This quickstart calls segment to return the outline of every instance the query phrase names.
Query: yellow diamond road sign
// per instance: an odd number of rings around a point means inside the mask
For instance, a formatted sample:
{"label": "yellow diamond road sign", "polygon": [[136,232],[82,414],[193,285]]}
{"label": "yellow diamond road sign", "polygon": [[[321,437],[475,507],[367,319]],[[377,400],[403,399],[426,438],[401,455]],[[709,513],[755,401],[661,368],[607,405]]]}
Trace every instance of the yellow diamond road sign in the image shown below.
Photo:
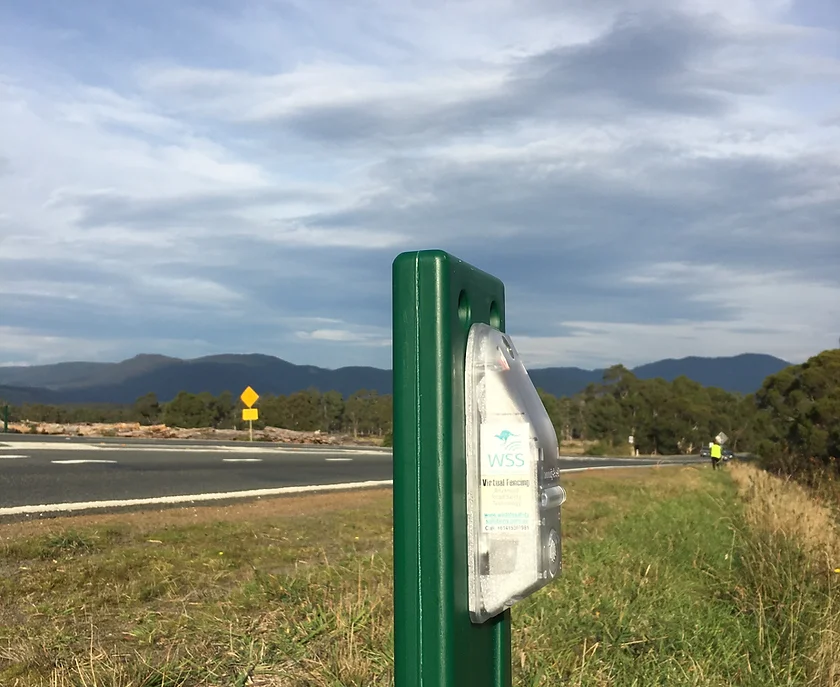
{"label": "yellow diamond road sign", "polygon": [[259,396],[249,385],[241,394],[240,398],[245,405],[249,408],[253,406],[259,398]]}

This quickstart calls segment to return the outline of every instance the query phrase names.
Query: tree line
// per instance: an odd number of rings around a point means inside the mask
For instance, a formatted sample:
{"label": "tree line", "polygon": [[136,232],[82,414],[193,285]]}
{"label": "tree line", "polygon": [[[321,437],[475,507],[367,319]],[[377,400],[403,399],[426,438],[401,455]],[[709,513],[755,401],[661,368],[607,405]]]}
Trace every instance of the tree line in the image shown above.
{"label": "tree line", "polygon": [[[662,379],[641,380],[620,364],[606,370],[600,383],[590,385],[578,395],[560,398],[540,392],[561,444],[574,440],[596,442],[592,452],[629,454],[631,436],[640,453],[666,455],[695,453],[721,431],[729,437],[727,445],[734,451],[761,454],[769,468],[787,474],[837,474],[840,449],[840,350],[831,350],[768,377],[756,394],[741,395],[703,386],[683,376],[669,382]],[[206,393],[181,392],[169,402],[160,402],[152,392],[140,398],[131,406],[62,406],[27,404],[10,409],[12,421],[69,423],[82,422],[138,422],[145,425],[160,423],[183,428],[203,427],[228,428],[242,427],[240,401],[227,391],[217,396]],[[255,427],[271,426],[297,430],[388,437],[392,430],[392,397],[363,389],[344,399],[339,392],[310,389],[285,396],[262,395],[257,405],[260,418]]]}
{"label": "tree line", "polygon": [[840,477],[840,382],[840,349],[825,351],[802,364],[791,366],[767,378],[756,395],[756,404],[762,416],[762,429],[755,451],[762,456],[765,467],[777,473],[792,476],[813,486],[829,486],[835,495],[839,493],[837,483]]}
{"label": "tree line", "polygon": [[[144,425],[165,424],[171,427],[233,429],[246,426],[241,419],[241,402],[227,391],[215,396],[206,392],[197,394],[181,391],[170,401],[161,403],[153,392],[137,399],[133,405],[64,405],[26,404],[10,408],[10,421],[18,422],[72,424],[99,422],[104,423],[135,422]],[[259,420],[254,423],[254,428],[261,429],[267,426],[303,431],[352,434],[356,436],[383,436],[391,431],[392,400],[390,395],[380,395],[376,391],[360,390],[345,399],[339,392],[333,391],[322,393],[314,388],[287,395],[262,395],[258,402]]]}
{"label": "tree line", "polygon": [[579,395],[558,399],[542,393],[543,400],[561,441],[573,439],[598,440],[598,452],[621,452],[631,436],[642,454],[686,454],[695,452],[722,431],[729,437],[727,444],[734,452],[750,453],[760,458],[765,468],[816,486],[832,482],[835,495],[840,487],[840,348],[824,351],[799,365],[792,365],[768,377],[754,394],[740,395],[701,385],[683,376],[667,383],[664,379],[640,380],[624,367],[615,366],[606,370],[601,383],[590,385]]}
{"label": "tree line", "polygon": [[634,447],[644,454],[674,455],[695,453],[722,431],[727,435],[729,446],[735,451],[749,451],[754,447],[760,432],[760,423],[754,398],[704,386],[685,377],[680,377],[670,382],[660,379],[641,380],[623,366],[617,365],[606,370],[600,383],[590,385],[581,393],[569,398],[557,398],[541,392],[542,400],[555,427],[560,442],[574,440],[597,441],[596,453],[629,453]]}

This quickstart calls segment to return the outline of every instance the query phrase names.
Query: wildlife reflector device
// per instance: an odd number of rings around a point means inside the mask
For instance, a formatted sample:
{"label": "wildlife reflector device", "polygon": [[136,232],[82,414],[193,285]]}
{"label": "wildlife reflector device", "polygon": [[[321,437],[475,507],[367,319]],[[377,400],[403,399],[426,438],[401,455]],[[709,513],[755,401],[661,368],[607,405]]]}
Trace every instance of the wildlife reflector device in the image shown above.
{"label": "wildlife reflector device", "polygon": [[465,383],[469,611],[472,622],[483,623],[552,581],[561,570],[560,508],[567,495],[559,482],[558,442],[551,421],[510,338],[499,330],[481,322],[471,326],[466,350]]}

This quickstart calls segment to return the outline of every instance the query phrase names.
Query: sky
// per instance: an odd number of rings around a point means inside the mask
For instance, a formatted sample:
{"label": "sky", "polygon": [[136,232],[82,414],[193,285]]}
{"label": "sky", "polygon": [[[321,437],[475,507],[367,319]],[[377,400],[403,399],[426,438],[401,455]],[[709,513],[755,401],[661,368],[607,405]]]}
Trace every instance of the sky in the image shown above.
{"label": "sky", "polygon": [[219,352],[272,354],[298,364],[391,366],[391,262],[402,251],[441,248],[505,281],[507,329],[528,365],[631,366],[670,357],[769,353],[796,363],[837,344],[840,333],[840,3],[831,0],[216,0],[6,0],[0,4],[0,364],[38,364],[69,360],[118,361],[144,352],[190,358]]}

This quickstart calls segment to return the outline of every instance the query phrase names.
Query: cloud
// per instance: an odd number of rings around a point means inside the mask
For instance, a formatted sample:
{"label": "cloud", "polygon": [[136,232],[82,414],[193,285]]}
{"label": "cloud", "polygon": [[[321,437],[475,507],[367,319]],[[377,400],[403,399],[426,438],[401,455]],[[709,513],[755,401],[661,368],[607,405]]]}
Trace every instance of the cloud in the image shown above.
{"label": "cloud", "polygon": [[[775,341],[771,352],[785,360],[800,361],[814,354],[815,346],[818,350],[835,347],[835,334],[825,329],[823,322],[840,322],[840,284],[801,280],[798,276],[782,272],[737,272],[710,265],[694,265],[667,263],[655,266],[646,274],[629,276],[626,281],[633,284],[689,285],[693,293],[688,300],[717,304],[731,311],[734,315],[725,319],[676,316],[661,322],[598,320],[562,321],[564,334],[559,336],[526,336],[517,338],[517,346],[529,364],[550,364],[559,355],[573,358],[584,354],[604,365],[620,362],[630,367],[661,358],[693,355],[699,349],[709,356],[723,356],[768,351],[768,341]],[[635,343],[631,350],[626,345],[627,340]],[[797,317],[780,315],[797,312]]]}
{"label": "cloud", "polygon": [[300,338],[304,340],[351,343],[362,345],[377,346],[389,346],[391,342],[389,332],[385,331],[371,332],[356,331],[349,329],[316,329],[311,331],[299,331],[295,334]]}
{"label": "cloud", "polygon": [[182,337],[172,340],[150,337],[113,338],[106,340],[89,331],[84,335],[55,336],[43,329],[28,327],[16,327],[0,326],[0,339],[3,343],[4,364],[21,365],[44,364],[66,361],[110,360],[119,355],[129,346],[138,344],[146,350],[154,350],[163,354],[180,349],[187,340],[198,355],[212,352],[211,344],[200,340]]}
{"label": "cloud", "polygon": [[[513,122],[615,121],[617,111],[624,120],[661,115],[697,117],[722,116],[738,108],[737,96],[759,96],[814,75],[816,61],[799,63],[778,47],[809,34],[807,30],[769,32],[766,28],[735,26],[720,17],[700,17],[660,10],[617,15],[607,30],[588,41],[571,40],[543,51],[518,57],[502,64],[482,60],[466,67],[450,67],[431,77],[407,80],[383,68],[330,63],[307,64],[294,71],[275,75],[257,75],[227,71],[168,69],[148,75],[147,86],[181,102],[182,109],[246,123],[263,122],[282,132],[290,130],[304,137],[336,144],[401,141],[423,146],[438,138],[509,129]],[[828,74],[838,76],[837,65],[831,61]],[[271,128],[262,129],[270,137]]]}
{"label": "cloud", "polygon": [[0,7],[0,300],[4,309],[0,361],[62,360],[79,351],[106,360],[152,351],[187,356],[213,352],[267,352],[306,364],[389,364],[390,263],[401,250],[443,247],[506,281],[508,323],[521,348],[541,364],[641,363],[659,357],[763,351],[798,360],[836,341],[840,203],[839,128],[840,58],[836,49],[840,19],[799,2],[640,0],[552,3],[541,0],[414,4],[372,0],[362,8],[325,2],[183,3],[153,11],[136,4],[110,8],[85,0],[72,12],[41,13],[25,2]]}

